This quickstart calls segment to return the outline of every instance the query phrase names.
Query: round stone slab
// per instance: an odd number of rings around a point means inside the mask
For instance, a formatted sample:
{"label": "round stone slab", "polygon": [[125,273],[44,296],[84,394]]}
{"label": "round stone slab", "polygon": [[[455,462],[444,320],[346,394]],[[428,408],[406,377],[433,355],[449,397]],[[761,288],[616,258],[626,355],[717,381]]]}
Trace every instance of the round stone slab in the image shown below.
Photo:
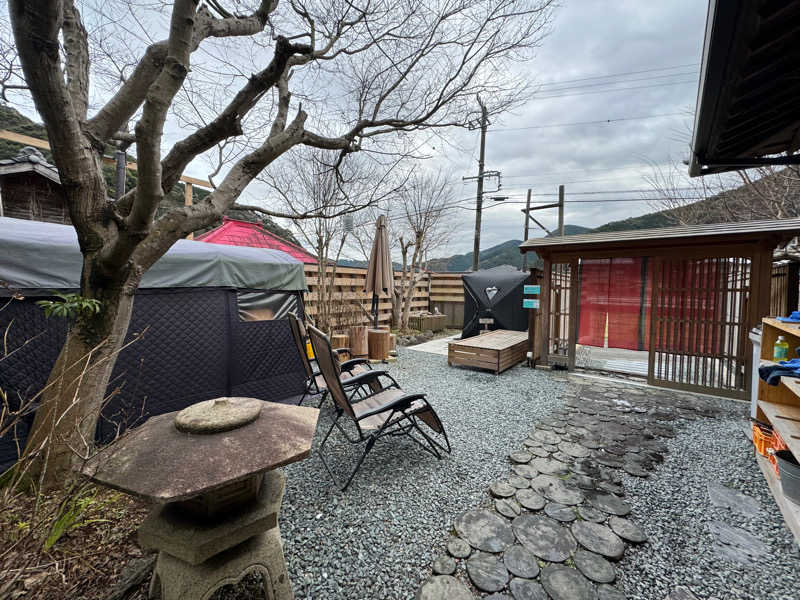
{"label": "round stone slab", "polygon": [[499,498],[506,498],[515,495],[516,489],[504,481],[494,481],[490,486],[489,490],[492,496]]}
{"label": "round stone slab", "polygon": [[517,475],[513,475],[508,478],[508,483],[513,487],[519,489],[523,489],[529,487],[530,483],[527,478]]}
{"label": "round stone slab", "polygon": [[509,459],[514,463],[521,464],[528,463],[532,458],[532,453],[525,451],[517,451],[509,454]]}
{"label": "round stone slab", "polygon": [[453,537],[447,542],[447,550],[454,558],[464,558],[468,557],[472,549],[468,542],[461,538]]}
{"label": "round stone slab", "polygon": [[456,569],[456,562],[454,558],[448,555],[444,554],[434,560],[432,567],[434,574],[441,575],[452,575]]}
{"label": "round stone slab", "polygon": [[584,576],[593,581],[599,583],[609,583],[615,580],[616,574],[615,570],[612,564],[600,555],[580,549],[573,555],[573,560],[577,568]]}
{"label": "round stone slab", "polygon": [[530,489],[517,490],[516,497],[517,501],[524,507],[533,511],[541,510],[546,505],[546,499],[534,490]]}
{"label": "round stone slab", "polygon": [[623,556],[625,548],[624,542],[612,531],[607,527],[603,525],[586,521],[578,521],[572,524],[571,529],[572,534],[577,541],[586,549],[614,560],[618,560]]}
{"label": "round stone slab", "polygon": [[547,457],[548,458],[537,457],[529,463],[531,467],[544,474],[561,474],[567,472],[567,465],[560,461]]}
{"label": "round stone slab", "polygon": [[514,532],[507,522],[497,514],[485,509],[470,509],[455,519],[454,524],[457,533],[468,541],[474,548],[487,552],[501,552],[514,543]]}
{"label": "round stone slab", "polygon": [[259,417],[264,402],[255,398],[237,397],[222,397],[199,402],[180,411],[175,418],[175,427],[184,433],[203,434],[211,434],[233,430],[253,422]]}
{"label": "round stone slab", "polygon": [[521,514],[521,507],[514,499],[497,499],[495,502],[495,508],[497,512],[506,517],[512,519]]}
{"label": "round stone slab", "polygon": [[550,502],[545,507],[545,513],[550,517],[560,522],[569,522],[574,521],[577,517],[576,513],[571,507],[555,502]]}
{"label": "round stone slab", "polygon": [[513,575],[529,579],[533,579],[539,575],[540,569],[536,556],[531,552],[517,543],[506,550],[503,558],[506,569]]}
{"label": "round stone slab", "polygon": [[551,501],[566,505],[577,505],[585,499],[583,493],[578,490],[567,487],[562,480],[551,475],[541,475],[531,480],[531,488],[542,494]]}
{"label": "round stone slab", "polygon": [[597,586],[597,600],[626,600],[625,595],[620,591],[610,585],[604,584]]}
{"label": "round stone slab", "polygon": [[573,442],[563,441],[559,445],[559,449],[567,455],[577,458],[584,458],[590,456],[590,450],[582,445]]}
{"label": "round stone slab", "polygon": [[581,505],[578,509],[579,514],[581,518],[588,521],[600,523],[606,520],[607,515],[601,511],[586,505]]}
{"label": "round stone slab", "polygon": [[633,543],[641,543],[647,540],[647,536],[638,525],[627,519],[615,516],[611,516],[608,523],[610,527],[617,535],[623,539]]}
{"label": "round stone slab", "polygon": [[551,431],[542,429],[537,429],[533,434],[533,439],[537,440],[545,444],[549,444],[554,445],[558,444],[561,440],[560,436],[556,434]]}
{"label": "round stone slab", "polygon": [[524,514],[512,521],[512,526],[517,538],[523,546],[539,557],[550,562],[563,562],[577,549],[577,543],[569,530],[552,519],[541,515]]}
{"label": "round stone slab", "polygon": [[517,475],[529,479],[536,477],[540,473],[534,468],[528,464],[516,464],[512,466],[512,471]]}
{"label": "round stone slab", "polygon": [[434,576],[429,579],[419,588],[415,597],[418,600],[474,600],[473,595],[463,583],[454,577],[446,575]]}
{"label": "round stone slab", "polygon": [[[510,581],[509,587],[512,593],[514,600],[549,600],[542,586],[539,582],[521,578],[515,578]],[[488,598],[484,600],[490,600]]]}
{"label": "round stone slab", "polygon": [[593,587],[590,582],[575,569],[558,565],[550,565],[543,570],[541,579],[543,587],[552,600],[595,600],[595,593]]}
{"label": "round stone slab", "polygon": [[631,509],[630,505],[614,494],[596,493],[586,494],[590,503],[596,508],[611,515],[624,516],[630,513]]}
{"label": "round stone slab", "polygon": [[497,592],[504,588],[509,579],[509,573],[503,565],[495,556],[484,553],[477,553],[466,561],[466,569],[469,577],[473,584],[479,589],[486,592]]}

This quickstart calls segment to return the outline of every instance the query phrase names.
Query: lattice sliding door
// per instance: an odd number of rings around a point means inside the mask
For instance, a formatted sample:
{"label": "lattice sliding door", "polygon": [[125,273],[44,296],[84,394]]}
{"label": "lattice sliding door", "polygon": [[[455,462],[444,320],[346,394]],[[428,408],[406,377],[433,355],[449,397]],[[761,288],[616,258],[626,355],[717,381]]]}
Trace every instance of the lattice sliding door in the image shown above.
{"label": "lattice sliding door", "polygon": [[551,272],[549,308],[548,360],[551,363],[569,365],[571,353],[570,349],[571,313],[571,295],[574,285],[574,280],[571,263],[551,263]]}
{"label": "lattice sliding door", "polygon": [[751,260],[747,257],[716,257],[699,259],[658,259],[655,266],[652,293],[651,330],[648,379],[652,384],[744,398],[747,388],[746,324],[751,278]]}

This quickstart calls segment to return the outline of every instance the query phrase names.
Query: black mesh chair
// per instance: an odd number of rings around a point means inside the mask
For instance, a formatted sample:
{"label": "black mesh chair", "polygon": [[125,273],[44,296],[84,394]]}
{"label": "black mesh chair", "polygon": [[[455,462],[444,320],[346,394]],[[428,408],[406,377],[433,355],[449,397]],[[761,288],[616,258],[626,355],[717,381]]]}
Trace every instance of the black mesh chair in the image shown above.
{"label": "black mesh chair", "polygon": [[[336,359],[327,336],[315,327],[309,326],[308,330],[318,365],[328,391],[335,404],[336,415],[319,448],[319,455],[326,469],[336,484],[343,492],[347,489],[376,441],[386,436],[406,435],[426,451],[441,460],[443,452],[451,453],[450,444],[441,421],[423,393],[406,394],[386,371],[378,370],[365,371],[342,381],[336,366]],[[325,458],[325,445],[334,429],[338,429],[351,444],[365,443],[364,449],[347,481],[341,487]],[[353,421],[357,433],[355,437],[348,434],[339,422],[342,417]],[[443,444],[435,440],[430,433],[421,428],[421,424],[442,440]],[[380,380],[381,386],[373,385]],[[420,435],[422,439],[416,438],[415,433]]]}
{"label": "black mesh chair", "polygon": [[[288,317],[292,332],[306,375],[305,389],[297,405],[302,404],[306,397],[321,394],[320,402],[318,406],[322,406],[328,394],[324,379],[308,357],[306,349],[306,341],[308,337],[303,322],[293,313],[289,313]],[[338,355],[350,350],[346,348],[336,350],[336,367],[343,380],[371,369],[369,361],[363,358],[358,358],[342,362],[338,360]]]}

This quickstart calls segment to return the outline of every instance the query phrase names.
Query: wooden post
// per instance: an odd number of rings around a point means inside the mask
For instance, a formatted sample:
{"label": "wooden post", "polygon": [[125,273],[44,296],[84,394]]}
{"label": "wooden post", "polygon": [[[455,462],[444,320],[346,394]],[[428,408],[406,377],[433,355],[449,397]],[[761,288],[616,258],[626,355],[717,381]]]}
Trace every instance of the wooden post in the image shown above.
{"label": "wooden post", "polygon": [[578,323],[579,283],[579,278],[578,271],[579,263],[577,257],[570,262],[570,280],[568,304],[569,308],[568,345],[568,370],[574,370],[575,364]]}
{"label": "wooden post", "polygon": [[[527,193],[527,197],[525,213],[524,220],[524,229],[523,242],[527,241],[529,233],[530,209],[531,195],[532,191],[531,188],[528,188]],[[523,272],[527,271],[527,263],[528,253],[524,251],[523,256],[522,270]]]}
{"label": "wooden post", "polygon": [[[192,206],[193,202],[193,187],[191,183],[184,183],[185,191],[185,206]],[[187,235],[186,238],[190,240],[194,239],[193,232]]]}
{"label": "wooden post", "polygon": [[564,185],[559,185],[558,215],[559,235],[564,236],[565,235],[564,228],[564,194],[565,190]]}
{"label": "wooden post", "polygon": [[388,357],[390,346],[390,332],[382,329],[369,329],[368,334],[368,339],[369,359],[384,360]]}
{"label": "wooden post", "polygon": [[364,357],[368,355],[368,326],[354,326],[349,328],[349,342],[350,352],[353,357]]}
{"label": "wooden post", "polygon": [[786,283],[787,295],[787,299],[786,314],[783,316],[787,316],[798,309],[800,302],[800,263],[792,262],[787,265],[787,279]]}
{"label": "wooden post", "polygon": [[541,314],[540,318],[541,334],[540,361],[546,366],[549,362],[549,343],[550,321],[550,301],[551,289],[552,267],[549,256],[543,256],[543,277],[542,281],[540,306]]}

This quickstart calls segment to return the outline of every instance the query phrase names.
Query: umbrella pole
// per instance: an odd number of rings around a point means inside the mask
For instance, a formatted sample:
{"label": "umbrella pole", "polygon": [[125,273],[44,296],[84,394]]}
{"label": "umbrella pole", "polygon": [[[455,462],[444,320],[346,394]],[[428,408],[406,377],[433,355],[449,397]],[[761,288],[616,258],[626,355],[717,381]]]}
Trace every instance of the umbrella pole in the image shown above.
{"label": "umbrella pole", "polygon": [[372,302],[372,309],[374,317],[374,328],[378,329],[378,295],[375,293],[373,293]]}

